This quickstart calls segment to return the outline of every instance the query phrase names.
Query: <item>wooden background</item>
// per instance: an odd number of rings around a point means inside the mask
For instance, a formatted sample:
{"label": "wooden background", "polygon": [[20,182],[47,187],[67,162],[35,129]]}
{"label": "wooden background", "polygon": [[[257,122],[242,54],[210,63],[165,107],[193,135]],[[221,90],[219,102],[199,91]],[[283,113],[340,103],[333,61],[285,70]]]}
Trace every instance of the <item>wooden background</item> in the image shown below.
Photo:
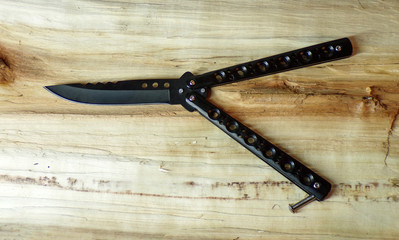
{"label": "wooden background", "polygon": [[[399,1],[344,0],[328,1],[168,1],[56,1],[0,0],[0,239],[309,239],[399,239],[399,227]],[[135,106],[95,106],[75,104],[56,97],[42,88],[46,85],[81,82],[112,81],[141,78],[177,78],[187,70],[197,74],[342,37],[351,37],[357,50],[352,58],[212,89],[212,101],[233,116],[249,126],[334,183],[332,193],[325,201],[312,203],[296,214],[289,213],[287,205],[304,198],[304,193],[196,113],[189,113],[179,106],[159,105]]]}

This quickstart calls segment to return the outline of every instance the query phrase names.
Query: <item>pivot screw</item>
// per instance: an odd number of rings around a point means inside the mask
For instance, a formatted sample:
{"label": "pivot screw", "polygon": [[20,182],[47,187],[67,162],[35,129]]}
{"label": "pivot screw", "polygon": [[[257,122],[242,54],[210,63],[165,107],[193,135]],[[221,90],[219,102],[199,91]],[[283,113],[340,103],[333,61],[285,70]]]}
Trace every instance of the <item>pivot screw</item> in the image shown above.
{"label": "pivot screw", "polygon": [[335,51],[340,52],[342,49],[343,48],[339,45],[338,45],[335,47]]}
{"label": "pivot screw", "polygon": [[179,94],[181,94],[185,91],[181,88],[178,90]]}
{"label": "pivot screw", "polygon": [[195,102],[195,97],[196,96],[192,95],[189,97],[189,101],[193,102],[194,100]]}

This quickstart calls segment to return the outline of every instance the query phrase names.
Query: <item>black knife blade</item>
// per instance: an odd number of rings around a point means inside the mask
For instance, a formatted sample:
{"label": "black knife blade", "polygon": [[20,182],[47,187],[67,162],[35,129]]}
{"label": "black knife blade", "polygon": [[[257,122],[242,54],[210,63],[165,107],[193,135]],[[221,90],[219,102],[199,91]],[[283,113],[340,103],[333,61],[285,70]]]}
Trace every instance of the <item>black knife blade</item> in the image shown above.
{"label": "black knife blade", "polygon": [[107,83],[87,84],[68,84],[48,86],[44,88],[58,96],[71,101],[90,104],[113,104],[117,105],[121,104],[125,105],[130,104],[167,103],[170,103],[170,90],[171,86],[175,80],[157,80],[131,80],[112,83],[112,82]]}

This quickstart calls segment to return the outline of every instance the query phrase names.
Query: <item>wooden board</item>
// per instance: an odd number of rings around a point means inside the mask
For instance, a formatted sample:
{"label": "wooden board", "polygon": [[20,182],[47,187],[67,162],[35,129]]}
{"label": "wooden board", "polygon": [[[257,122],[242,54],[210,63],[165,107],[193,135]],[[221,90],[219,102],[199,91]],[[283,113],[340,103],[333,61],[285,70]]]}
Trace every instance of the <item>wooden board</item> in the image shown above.
{"label": "wooden board", "polygon": [[[207,1],[22,1],[0,0],[0,239],[326,239],[399,239],[399,188],[399,1]],[[332,193],[325,201],[312,203],[296,214],[289,213],[287,205],[303,198],[304,193],[196,113],[187,112],[180,106],[158,105],[136,106],[99,106],[81,105],[62,100],[43,89],[44,85],[151,78],[177,78],[187,70],[197,74],[342,37],[351,37],[356,49],[355,55],[347,59],[212,89],[211,100],[231,115],[249,126],[334,183]]]}

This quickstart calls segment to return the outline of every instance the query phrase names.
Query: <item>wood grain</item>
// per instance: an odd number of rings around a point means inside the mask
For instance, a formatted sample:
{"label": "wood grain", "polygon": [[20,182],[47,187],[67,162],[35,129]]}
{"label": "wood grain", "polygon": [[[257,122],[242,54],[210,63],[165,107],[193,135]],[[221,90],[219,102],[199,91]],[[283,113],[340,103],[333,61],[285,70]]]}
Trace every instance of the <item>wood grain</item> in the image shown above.
{"label": "wood grain", "polygon": [[[0,1],[0,239],[327,239],[397,239],[399,234],[397,217],[399,213],[399,29],[399,1],[393,1],[217,1],[42,1]],[[289,212],[286,205],[304,198],[303,192],[210,124],[197,113],[189,113],[179,106],[152,105],[142,106],[100,106],[80,105],[57,98],[45,90],[42,86],[66,83],[108,81],[150,78],[177,78],[187,70],[197,74],[342,37],[351,37],[357,52],[347,59],[212,89],[211,101],[334,183],[332,193],[325,201],[313,203],[294,215]]]}

